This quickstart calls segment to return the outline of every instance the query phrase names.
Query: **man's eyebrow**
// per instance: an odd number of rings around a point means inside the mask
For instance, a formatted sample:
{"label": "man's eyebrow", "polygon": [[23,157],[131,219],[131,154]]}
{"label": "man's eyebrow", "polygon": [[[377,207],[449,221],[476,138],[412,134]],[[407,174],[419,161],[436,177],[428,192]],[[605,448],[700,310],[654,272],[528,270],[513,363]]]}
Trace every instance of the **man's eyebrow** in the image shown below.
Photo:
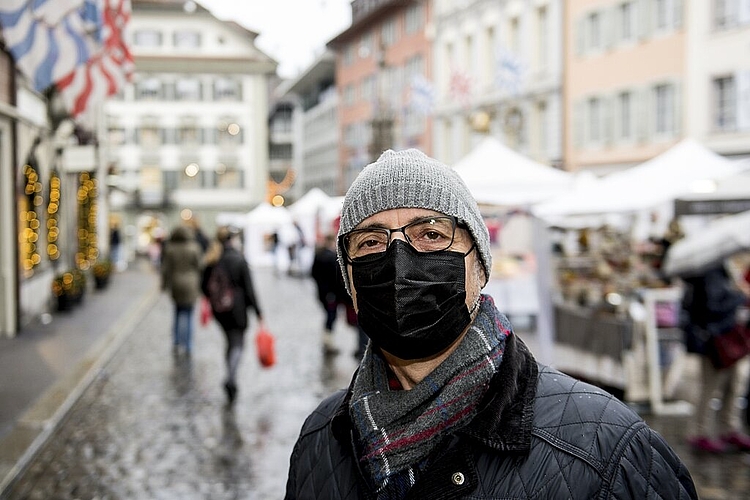
{"label": "man's eyebrow", "polygon": [[[358,227],[355,229],[392,229],[383,223],[379,222],[373,222]],[[426,214],[424,215],[418,215],[411,218],[403,225],[406,225],[410,224],[416,221],[438,217],[440,217],[443,215],[433,214]]]}

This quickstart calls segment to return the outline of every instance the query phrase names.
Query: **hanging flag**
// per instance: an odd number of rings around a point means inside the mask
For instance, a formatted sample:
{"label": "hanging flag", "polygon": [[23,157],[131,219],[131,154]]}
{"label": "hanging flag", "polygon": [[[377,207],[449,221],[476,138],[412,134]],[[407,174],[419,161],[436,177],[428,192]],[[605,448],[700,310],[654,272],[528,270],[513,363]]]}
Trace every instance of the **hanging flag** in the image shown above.
{"label": "hanging flag", "polygon": [[409,107],[420,114],[427,115],[431,114],[433,109],[435,96],[434,87],[430,81],[426,79],[423,75],[418,74],[411,78],[409,93]]}
{"label": "hanging flag", "polygon": [[102,49],[91,58],[86,64],[79,67],[57,83],[57,88],[70,114],[79,121],[91,123],[92,116],[82,116],[91,109],[93,104],[101,102],[107,97],[116,93],[131,79],[134,69],[133,58],[125,42],[124,33],[130,18],[131,10],[130,0],[103,0],[102,11],[103,20],[102,29],[104,42]]}
{"label": "hanging flag", "polygon": [[41,92],[85,62],[101,47],[100,16],[97,5],[97,0],[1,0],[0,5],[0,26],[6,47],[12,56],[19,71],[29,78],[35,90]]}
{"label": "hanging flag", "polygon": [[511,96],[515,96],[519,94],[523,88],[524,81],[526,70],[525,66],[519,57],[514,53],[503,47],[499,47],[496,52],[496,76],[495,80],[498,88],[505,91]]}
{"label": "hanging flag", "polygon": [[451,74],[450,81],[450,88],[449,92],[452,97],[458,101],[464,106],[468,106],[470,102],[472,90],[471,88],[472,84],[471,77],[466,73],[460,70],[454,69]]}

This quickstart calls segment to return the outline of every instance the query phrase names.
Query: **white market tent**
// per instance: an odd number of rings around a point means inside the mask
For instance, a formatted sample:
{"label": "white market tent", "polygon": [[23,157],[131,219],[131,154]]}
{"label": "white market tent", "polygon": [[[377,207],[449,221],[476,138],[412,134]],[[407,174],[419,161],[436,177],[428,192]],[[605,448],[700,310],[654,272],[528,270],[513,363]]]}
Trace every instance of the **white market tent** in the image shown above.
{"label": "white market tent", "polygon": [[[260,204],[245,216],[245,256],[251,266],[271,266],[277,264],[277,256],[271,245],[271,238],[274,233],[278,235],[280,247],[286,248],[287,244],[296,237],[296,231],[294,227],[292,217],[287,208],[273,206],[265,202]],[[277,252],[279,256],[284,256],[284,252]],[[282,264],[288,266],[288,262]]]}
{"label": "white market tent", "polygon": [[[530,209],[534,215],[548,224],[555,224],[565,227],[579,227],[593,224],[609,223],[638,224],[637,219],[642,218],[655,209],[662,211],[666,208],[670,209],[675,199],[693,193],[698,192],[742,171],[745,166],[716,154],[689,137],[683,140],[665,152],[637,166],[596,179],[590,179],[575,186],[568,192],[534,206]],[[540,316],[551,316],[551,305],[548,301],[541,306]]]}
{"label": "white market tent", "polygon": [[471,193],[480,204],[511,207],[516,206],[528,206],[564,192],[573,182],[574,175],[534,161],[508,148],[495,138],[487,136],[473,150],[453,166],[455,170],[467,185]]}
{"label": "white market tent", "polygon": [[587,216],[598,214],[619,214],[641,212],[672,201],[678,197],[699,191],[711,183],[739,173],[744,167],[713,152],[689,137],[680,142],[662,154],[637,166],[610,174],[587,185],[534,206],[532,212],[543,219],[552,220],[562,217]]}
{"label": "white market tent", "polygon": [[298,263],[299,271],[304,273],[308,272],[312,265],[315,248],[321,238],[327,233],[334,231],[333,222],[340,213],[343,197],[331,197],[319,188],[312,188],[288,208],[292,218],[304,235],[304,246],[299,249]]}

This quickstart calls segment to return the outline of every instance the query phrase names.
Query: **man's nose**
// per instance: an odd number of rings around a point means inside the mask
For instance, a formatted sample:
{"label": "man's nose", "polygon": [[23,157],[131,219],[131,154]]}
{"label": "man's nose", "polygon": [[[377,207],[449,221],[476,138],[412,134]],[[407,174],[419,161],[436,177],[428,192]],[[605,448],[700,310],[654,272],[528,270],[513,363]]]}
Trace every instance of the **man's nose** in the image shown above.
{"label": "man's nose", "polygon": [[[394,229],[396,230],[391,230],[390,235],[390,239],[389,244],[395,239],[399,239],[407,243],[409,243],[408,239],[407,239],[403,229]],[[398,238],[396,237],[397,233],[399,234]]]}

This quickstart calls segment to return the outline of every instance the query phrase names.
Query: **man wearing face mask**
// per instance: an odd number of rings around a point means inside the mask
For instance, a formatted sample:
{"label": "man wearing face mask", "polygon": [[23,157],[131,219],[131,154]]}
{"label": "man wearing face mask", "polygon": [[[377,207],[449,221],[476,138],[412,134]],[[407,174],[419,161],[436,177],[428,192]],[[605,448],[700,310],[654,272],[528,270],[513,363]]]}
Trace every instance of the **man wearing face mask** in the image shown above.
{"label": "man wearing face mask", "polygon": [[413,149],[400,152],[388,151],[361,172],[345,196],[338,240],[338,257],[362,327],[371,340],[349,387],[324,400],[305,422],[291,457],[286,499],[294,499],[603,498],[698,498],[689,472],[661,436],[647,426],[634,412],[605,391],[538,364],[489,296],[481,294],[492,270],[489,236],[475,200],[454,170]]}

